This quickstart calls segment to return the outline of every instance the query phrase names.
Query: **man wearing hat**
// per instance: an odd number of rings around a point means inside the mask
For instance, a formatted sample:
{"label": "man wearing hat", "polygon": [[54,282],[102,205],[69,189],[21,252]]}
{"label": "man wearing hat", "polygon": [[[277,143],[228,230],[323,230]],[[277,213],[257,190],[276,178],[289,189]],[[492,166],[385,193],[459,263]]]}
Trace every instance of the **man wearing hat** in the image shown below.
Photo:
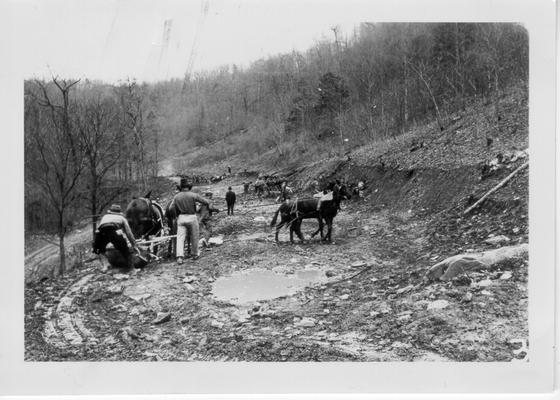
{"label": "man wearing hat", "polygon": [[177,216],[177,236],[176,255],[178,264],[182,264],[184,257],[184,247],[187,230],[190,234],[189,239],[194,260],[199,257],[198,249],[199,233],[199,225],[196,213],[196,203],[198,203],[209,206],[210,202],[198,194],[191,191],[192,185],[183,177],[180,184],[181,191],[175,195],[170,206],[170,210]]}
{"label": "man wearing hat", "polygon": [[227,206],[227,215],[233,215],[234,213],[234,207],[236,199],[236,195],[233,191],[231,185],[225,195],[225,198]]}
{"label": "man wearing hat", "polygon": [[112,243],[115,249],[119,251],[127,260],[128,268],[132,267],[131,262],[131,254],[125,236],[131,244],[133,249],[137,252],[139,251],[133,234],[127,220],[122,214],[121,206],[117,204],[113,204],[107,212],[101,219],[98,226],[95,239],[93,252],[97,254],[103,254],[108,243]]}

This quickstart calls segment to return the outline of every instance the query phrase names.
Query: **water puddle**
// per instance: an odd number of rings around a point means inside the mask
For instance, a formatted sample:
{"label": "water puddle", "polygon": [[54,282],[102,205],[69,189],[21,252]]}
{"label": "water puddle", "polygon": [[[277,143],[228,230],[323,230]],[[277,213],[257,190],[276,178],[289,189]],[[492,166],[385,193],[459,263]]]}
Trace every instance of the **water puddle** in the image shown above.
{"label": "water puddle", "polygon": [[213,288],[213,294],[218,300],[225,301],[230,303],[239,304],[261,300],[267,300],[294,294],[300,290],[315,283],[327,282],[327,278],[324,271],[317,269],[306,269],[289,275],[281,274],[266,270],[255,270],[244,272],[240,272],[227,277],[218,278],[214,283]]}

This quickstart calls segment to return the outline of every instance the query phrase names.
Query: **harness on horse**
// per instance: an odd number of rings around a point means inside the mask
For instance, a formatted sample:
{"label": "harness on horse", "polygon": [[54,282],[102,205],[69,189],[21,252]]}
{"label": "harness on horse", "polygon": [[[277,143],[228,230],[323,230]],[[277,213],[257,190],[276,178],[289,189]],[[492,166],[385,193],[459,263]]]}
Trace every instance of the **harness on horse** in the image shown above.
{"label": "harness on horse", "polygon": [[287,226],[289,227],[295,220],[299,219],[301,213],[298,209],[298,198],[296,197],[295,201],[292,202],[292,205],[290,211],[290,215],[294,215],[295,213],[295,218],[288,222]]}
{"label": "harness on horse", "polygon": [[[155,227],[159,226],[163,228],[163,217],[164,213],[163,208],[160,204],[147,198],[139,198],[144,201],[145,201],[150,211],[148,216],[145,216],[141,218],[140,217],[140,221],[145,222],[149,222],[151,225],[149,230],[143,235],[142,239],[147,239],[150,233]],[[163,234],[163,229],[160,229],[156,234],[158,236]],[[153,207],[157,208],[157,212],[154,212]]]}

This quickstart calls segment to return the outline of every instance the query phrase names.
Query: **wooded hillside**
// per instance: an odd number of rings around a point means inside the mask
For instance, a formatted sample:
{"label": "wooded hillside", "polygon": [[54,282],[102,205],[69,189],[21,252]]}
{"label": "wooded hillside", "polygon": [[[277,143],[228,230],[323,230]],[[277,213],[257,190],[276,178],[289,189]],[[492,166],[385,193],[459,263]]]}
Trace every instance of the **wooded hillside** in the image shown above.
{"label": "wooded hillside", "polygon": [[242,70],[234,65],[195,75],[188,81],[174,80],[150,84],[127,81],[117,85],[57,78],[49,82],[30,80],[25,82],[25,139],[26,231],[56,231],[60,237],[81,217],[90,215],[93,221],[108,204],[149,188],[161,160],[173,160],[174,172],[184,172],[193,167],[211,167],[217,162],[237,161],[249,169],[252,164],[274,166],[299,165],[330,155],[340,155],[363,145],[398,136],[428,122],[436,121],[441,130],[450,123],[448,116],[481,99],[492,101],[503,90],[514,87],[527,93],[528,69],[528,37],[524,27],[514,24],[442,24],[362,23],[349,38],[333,27],[331,39],[320,41],[304,53],[294,52],[257,61]]}

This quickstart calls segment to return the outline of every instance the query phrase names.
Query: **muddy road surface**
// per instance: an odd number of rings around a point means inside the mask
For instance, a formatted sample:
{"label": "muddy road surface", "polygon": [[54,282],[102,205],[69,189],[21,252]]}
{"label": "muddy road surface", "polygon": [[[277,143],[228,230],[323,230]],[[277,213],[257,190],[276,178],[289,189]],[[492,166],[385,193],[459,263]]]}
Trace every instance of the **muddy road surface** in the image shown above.
{"label": "muddy road surface", "polygon": [[[366,199],[353,199],[342,204],[342,209],[335,219],[332,244],[322,244],[318,238],[301,243],[289,244],[287,229],[281,232],[280,243],[274,243],[274,231],[269,224],[277,205],[272,197],[260,200],[253,195],[244,196],[240,181],[231,180],[198,189],[214,192],[215,203],[222,211],[212,218],[212,236],[220,244],[204,249],[198,261],[188,260],[179,267],[171,257],[129,273],[94,265],[74,271],[63,278],[26,286],[25,360],[74,360],[341,361],[520,361],[528,359],[527,296],[527,263],[505,264],[497,270],[473,272],[451,282],[426,283],[423,278],[426,268],[449,256],[452,245],[435,247],[427,239],[435,217],[377,207]],[[230,184],[239,196],[234,216],[226,216],[223,197]],[[317,221],[305,220],[302,229],[307,239],[317,227]]]}

